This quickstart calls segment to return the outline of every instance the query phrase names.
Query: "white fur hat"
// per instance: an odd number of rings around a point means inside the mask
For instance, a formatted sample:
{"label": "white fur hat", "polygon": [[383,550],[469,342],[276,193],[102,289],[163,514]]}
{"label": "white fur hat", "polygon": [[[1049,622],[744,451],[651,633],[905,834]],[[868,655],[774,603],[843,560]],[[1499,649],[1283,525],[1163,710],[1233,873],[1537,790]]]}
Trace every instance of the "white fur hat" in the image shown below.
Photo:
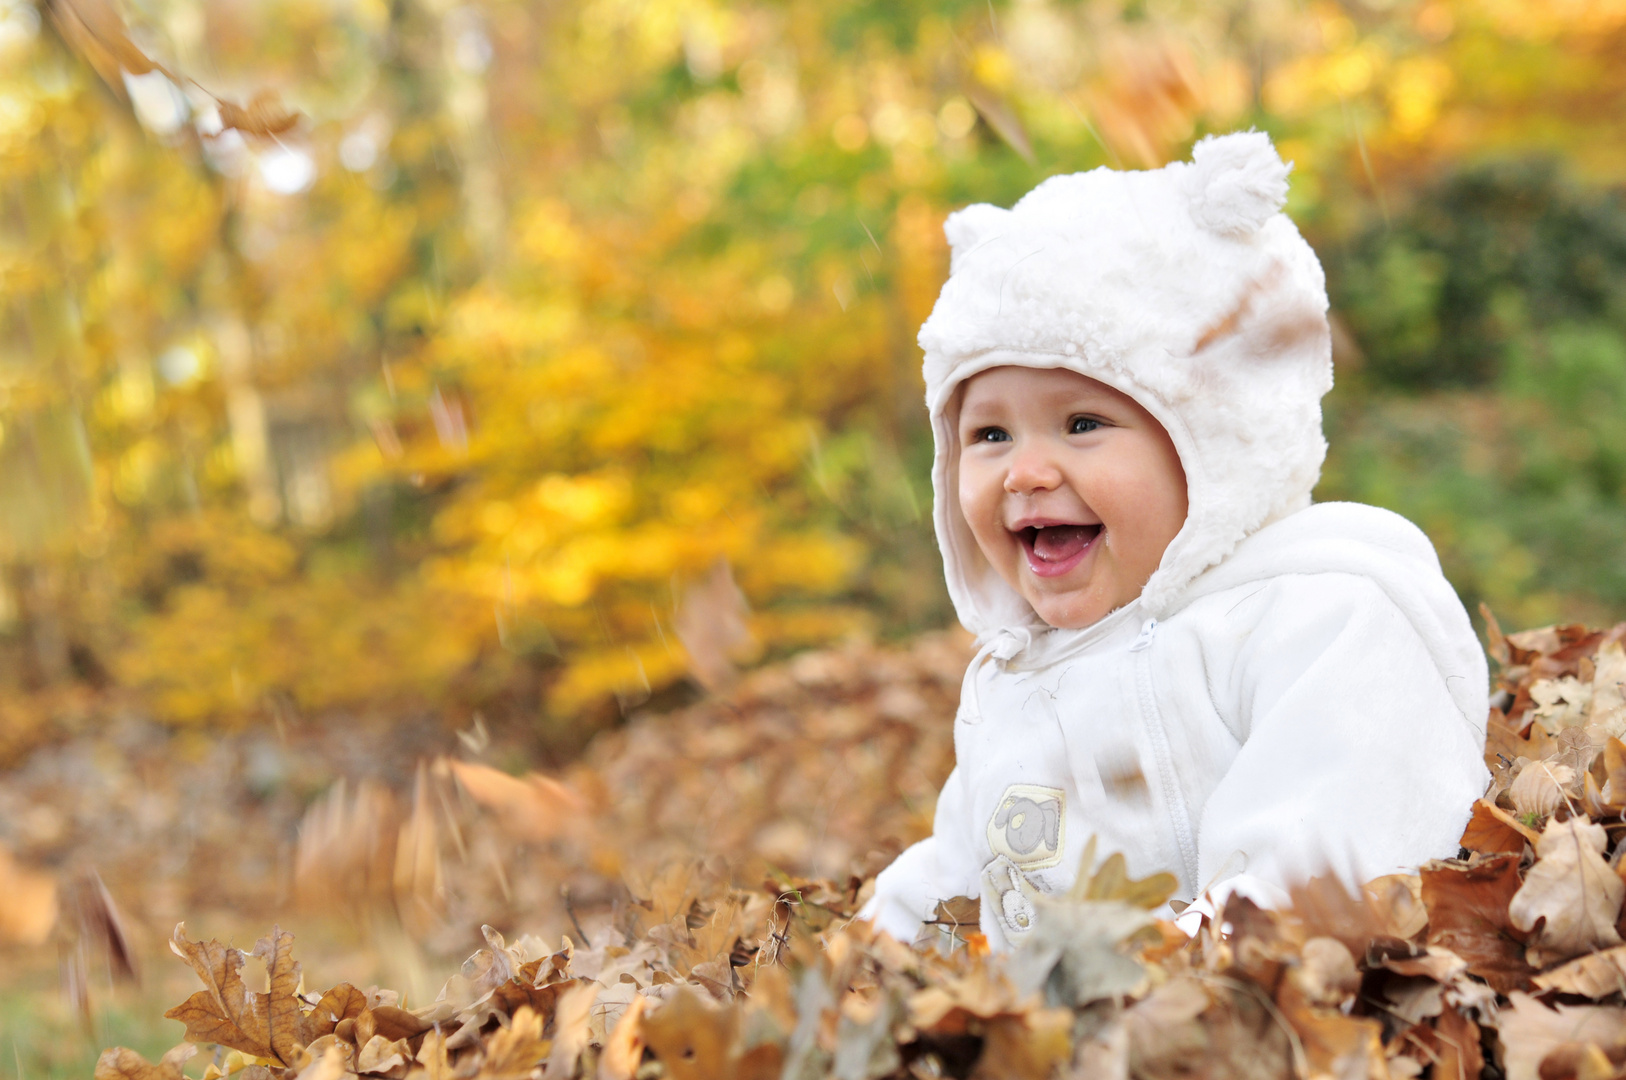
{"label": "white fur hat", "polygon": [[1188,483],[1189,516],[1142,593],[1142,606],[1156,618],[1176,608],[1185,586],[1261,526],[1307,506],[1325,455],[1319,400],[1333,384],[1324,275],[1315,254],[1283,213],[1288,172],[1265,133],[1247,132],[1202,139],[1191,160],[1144,172],[1094,171],[1050,178],[1008,210],[980,203],[950,215],[944,227],[952,252],[950,276],[919,336],[936,447],[934,516],[950,592],[963,625],[980,636],[1008,626],[1043,626],[1029,605],[999,578],[980,553],[958,507],[958,385],[979,371],[1001,366],[1071,369],[1131,395],[1166,428],[1183,463]]}

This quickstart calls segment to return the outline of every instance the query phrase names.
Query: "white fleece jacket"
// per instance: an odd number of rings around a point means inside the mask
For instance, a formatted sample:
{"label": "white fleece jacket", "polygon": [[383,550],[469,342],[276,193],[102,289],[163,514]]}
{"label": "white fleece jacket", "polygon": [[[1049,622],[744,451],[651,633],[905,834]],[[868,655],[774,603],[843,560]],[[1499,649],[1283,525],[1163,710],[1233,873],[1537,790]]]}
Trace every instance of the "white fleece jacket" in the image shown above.
{"label": "white fleece jacket", "polygon": [[[933,833],[883,871],[864,915],[909,941],[943,898],[981,896],[982,930],[1002,949],[1032,928],[1034,893],[1068,888],[1090,836],[1098,837],[1097,859],[1122,852],[1134,876],[1173,871],[1183,900],[1220,885],[1270,901],[1295,881],[1331,869],[1351,884],[1454,853],[1471,804],[1489,780],[1481,758],[1489,686],[1484,654],[1426,536],[1397,514],[1354,504],[1309,505],[1324,454],[1319,399],[1332,384],[1325,290],[1319,262],[1281,210],[1288,171],[1262,133],[1204,139],[1188,162],[1141,174],[1103,170],[1048,179],[1010,210],[975,205],[951,216],[945,227],[953,254],[950,278],[920,336],[935,443],[934,516],[951,599],[982,647],[967,673],[955,727],[957,765],[940,796]],[[958,386],[977,372],[1004,365],[1069,368],[1131,395],[1167,429],[1187,475],[1189,516],[1139,598],[1088,629],[1050,629],[983,559],[958,508]]]}
{"label": "white fleece jacket", "polygon": [[1357,504],[1328,503],[1305,509],[1251,535],[1224,563],[1193,581],[1162,620],[1149,619],[1138,600],[1084,631],[1042,631],[1014,662],[984,654],[967,672],[955,731],[956,767],[939,796],[933,835],[909,849],[881,874],[867,915],[900,939],[912,940],[939,900],[965,895],[982,897],[982,929],[996,948],[1019,939],[1032,923],[1031,891],[1063,891],[1073,882],[1085,843],[1098,836],[1098,858],[1122,851],[1134,877],[1172,870],[1182,899],[1243,874],[1258,897],[1330,869],[1352,884],[1454,853],[1472,801],[1484,790],[1485,661],[1461,604],[1443,576],[1428,538],[1397,514]]}

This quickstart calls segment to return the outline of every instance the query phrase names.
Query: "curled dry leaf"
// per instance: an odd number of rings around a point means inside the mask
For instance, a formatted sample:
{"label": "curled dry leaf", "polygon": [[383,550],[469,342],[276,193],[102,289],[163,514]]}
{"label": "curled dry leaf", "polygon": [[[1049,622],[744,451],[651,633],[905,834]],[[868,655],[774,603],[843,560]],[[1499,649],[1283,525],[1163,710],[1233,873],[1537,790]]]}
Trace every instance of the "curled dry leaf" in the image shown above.
{"label": "curled dry leaf", "polygon": [[1545,920],[1531,947],[1531,959],[1540,967],[1599,947],[1622,944],[1615,927],[1626,892],[1626,885],[1602,857],[1607,841],[1603,827],[1581,818],[1549,823],[1536,846],[1537,860],[1509,905],[1508,916],[1513,925],[1523,931],[1534,931],[1538,920]]}
{"label": "curled dry leaf", "polygon": [[1518,856],[1504,854],[1464,864],[1452,861],[1427,864],[1420,870],[1422,897],[1429,913],[1428,944],[1450,951],[1468,964],[1468,970],[1484,979],[1501,994],[1528,986],[1533,970],[1524,958],[1527,933],[1514,926],[1509,919],[1508,904],[1521,886]]}
{"label": "curled dry leaf", "polygon": [[1475,802],[1469,821],[1459,842],[1468,851],[1484,855],[1503,853],[1522,854],[1526,843],[1534,844],[1540,835],[1491,802],[1481,798]]}
{"label": "curled dry leaf", "polygon": [[1508,796],[1518,814],[1547,818],[1570,800],[1568,792],[1575,779],[1575,771],[1566,765],[1555,765],[1545,761],[1533,761],[1524,766],[1508,789]]}

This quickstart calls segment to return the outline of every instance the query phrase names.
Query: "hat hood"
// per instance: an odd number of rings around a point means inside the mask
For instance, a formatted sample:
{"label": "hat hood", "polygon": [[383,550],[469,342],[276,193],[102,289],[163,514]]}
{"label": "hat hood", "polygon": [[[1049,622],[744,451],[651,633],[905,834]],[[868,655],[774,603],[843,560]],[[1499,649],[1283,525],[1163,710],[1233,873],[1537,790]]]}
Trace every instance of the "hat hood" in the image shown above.
{"label": "hat hood", "polygon": [[1288,170],[1264,133],[1250,132],[1205,138],[1193,148],[1193,160],[1142,173],[1099,169],[1050,178],[1008,210],[980,203],[950,215],[944,227],[952,252],[950,276],[919,335],[936,450],[934,518],[949,590],[962,624],[980,636],[1015,627],[1043,628],[1031,606],[983,559],[958,503],[958,386],[978,372],[1000,366],[1064,368],[1099,380],[1132,397],[1165,427],[1183,463],[1188,485],[1188,518],[1141,594],[1140,605],[1154,618],[1176,610],[1188,585],[1256,529],[1307,506],[1326,452],[1319,401],[1333,383],[1324,273],[1313,252],[1284,213]]}

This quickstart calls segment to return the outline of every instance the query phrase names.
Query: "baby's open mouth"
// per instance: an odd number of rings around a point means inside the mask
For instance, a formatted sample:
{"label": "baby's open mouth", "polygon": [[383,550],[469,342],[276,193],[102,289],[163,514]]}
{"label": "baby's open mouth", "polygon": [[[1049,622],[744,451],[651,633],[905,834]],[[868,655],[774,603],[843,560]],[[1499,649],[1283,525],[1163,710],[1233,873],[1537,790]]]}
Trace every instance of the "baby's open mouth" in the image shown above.
{"label": "baby's open mouth", "polygon": [[1081,561],[1101,532],[1102,524],[1090,525],[1059,524],[1047,526],[1031,526],[1015,531],[1025,551],[1030,569],[1039,576],[1059,576],[1068,572]]}

